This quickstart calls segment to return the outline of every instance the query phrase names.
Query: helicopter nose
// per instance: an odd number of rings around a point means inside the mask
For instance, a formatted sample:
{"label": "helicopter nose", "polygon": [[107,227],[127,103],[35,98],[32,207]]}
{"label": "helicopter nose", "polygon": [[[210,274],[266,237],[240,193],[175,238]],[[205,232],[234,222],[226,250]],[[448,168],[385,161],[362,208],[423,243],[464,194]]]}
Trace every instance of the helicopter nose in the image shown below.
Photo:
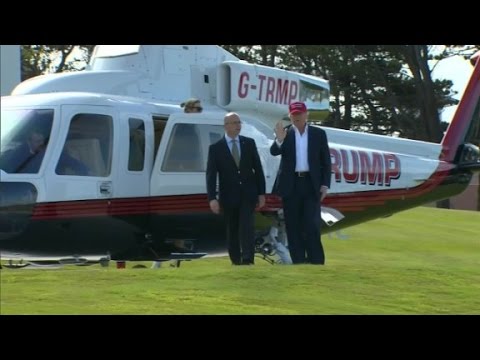
{"label": "helicopter nose", "polygon": [[3,240],[14,238],[25,230],[27,226],[33,210],[37,197],[37,190],[33,184],[25,182],[0,182],[0,249],[4,249],[1,242]]}

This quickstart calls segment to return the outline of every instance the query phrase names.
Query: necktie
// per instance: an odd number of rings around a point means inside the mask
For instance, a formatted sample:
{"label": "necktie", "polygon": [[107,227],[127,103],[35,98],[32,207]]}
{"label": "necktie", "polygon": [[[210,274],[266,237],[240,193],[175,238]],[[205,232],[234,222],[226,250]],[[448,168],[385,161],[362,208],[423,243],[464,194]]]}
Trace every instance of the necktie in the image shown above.
{"label": "necktie", "polygon": [[238,167],[239,167],[240,159],[239,151],[236,142],[235,138],[233,141],[232,139],[232,152],[231,150],[232,156],[237,166]]}

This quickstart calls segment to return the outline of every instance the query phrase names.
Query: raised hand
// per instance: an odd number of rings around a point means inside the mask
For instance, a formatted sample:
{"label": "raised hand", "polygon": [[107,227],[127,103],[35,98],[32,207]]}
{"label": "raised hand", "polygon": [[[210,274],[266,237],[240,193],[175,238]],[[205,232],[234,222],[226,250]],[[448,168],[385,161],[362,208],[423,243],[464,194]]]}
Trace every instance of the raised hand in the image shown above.
{"label": "raised hand", "polygon": [[285,128],[284,127],[282,122],[280,120],[276,125],[274,130],[278,141],[282,143],[285,138],[287,133]]}

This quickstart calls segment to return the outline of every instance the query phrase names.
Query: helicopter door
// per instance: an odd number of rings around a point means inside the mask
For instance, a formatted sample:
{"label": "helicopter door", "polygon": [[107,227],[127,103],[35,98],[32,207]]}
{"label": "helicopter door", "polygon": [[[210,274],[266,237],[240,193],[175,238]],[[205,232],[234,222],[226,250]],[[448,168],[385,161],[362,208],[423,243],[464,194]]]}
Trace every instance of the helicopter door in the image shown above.
{"label": "helicopter door", "polygon": [[112,198],[115,194],[114,179],[116,175],[116,168],[118,152],[113,151],[118,147],[116,138],[118,131],[114,131],[116,113],[111,107],[76,105],[62,105],[61,110],[61,116],[60,127],[52,159],[46,173],[47,179],[46,184],[48,201],[55,201]]}
{"label": "helicopter door", "polygon": [[153,196],[164,195],[205,194],[206,190],[205,175],[209,145],[217,141],[224,135],[223,120],[223,114],[218,113],[182,114],[172,114],[167,123],[163,137],[154,166],[151,184],[151,192]]}
{"label": "helicopter door", "polygon": [[154,144],[153,127],[152,120],[148,121],[143,115],[136,114],[121,115],[120,141],[121,145],[119,165],[119,180],[116,186],[116,194],[120,197],[143,197],[150,195],[150,176],[153,164]]}

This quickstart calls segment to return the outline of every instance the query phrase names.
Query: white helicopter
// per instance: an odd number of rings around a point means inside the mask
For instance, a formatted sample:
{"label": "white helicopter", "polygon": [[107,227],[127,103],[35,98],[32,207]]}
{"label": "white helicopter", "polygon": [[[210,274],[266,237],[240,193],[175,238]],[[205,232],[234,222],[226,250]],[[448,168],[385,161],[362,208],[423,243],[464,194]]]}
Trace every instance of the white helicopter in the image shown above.
{"label": "white helicopter", "polygon": [[[224,135],[223,118],[226,111],[238,112],[243,122],[242,134],[255,139],[265,172],[267,187],[266,206],[257,210],[258,252],[270,261],[278,244],[286,244],[281,199],[271,193],[280,160],[270,155],[269,149],[274,137],[273,126],[280,119],[287,119],[288,104],[293,101],[306,101],[311,122],[325,119],[329,106],[329,83],[313,76],[243,62],[218,46],[129,45],[119,46],[98,45],[86,71],[40,76],[23,82],[8,96],[1,98],[0,211],[0,254],[4,259],[13,254],[40,258],[54,256],[66,263],[86,264],[88,256],[96,256],[101,260],[146,260],[195,259],[212,251],[225,248],[223,219],[210,212],[206,195],[205,170],[209,145]],[[470,82],[441,144],[409,140],[324,127],[328,137],[332,161],[332,186],[322,208],[323,234],[461,193],[467,186],[474,172],[480,171],[479,151],[480,133],[480,62],[477,55],[472,61],[475,65]],[[192,96],[201,100],[205,111],[197,114],[186,114],[178,104]],[[42,151],[21,153],[20,148],[37,140],[43,144]]]}

